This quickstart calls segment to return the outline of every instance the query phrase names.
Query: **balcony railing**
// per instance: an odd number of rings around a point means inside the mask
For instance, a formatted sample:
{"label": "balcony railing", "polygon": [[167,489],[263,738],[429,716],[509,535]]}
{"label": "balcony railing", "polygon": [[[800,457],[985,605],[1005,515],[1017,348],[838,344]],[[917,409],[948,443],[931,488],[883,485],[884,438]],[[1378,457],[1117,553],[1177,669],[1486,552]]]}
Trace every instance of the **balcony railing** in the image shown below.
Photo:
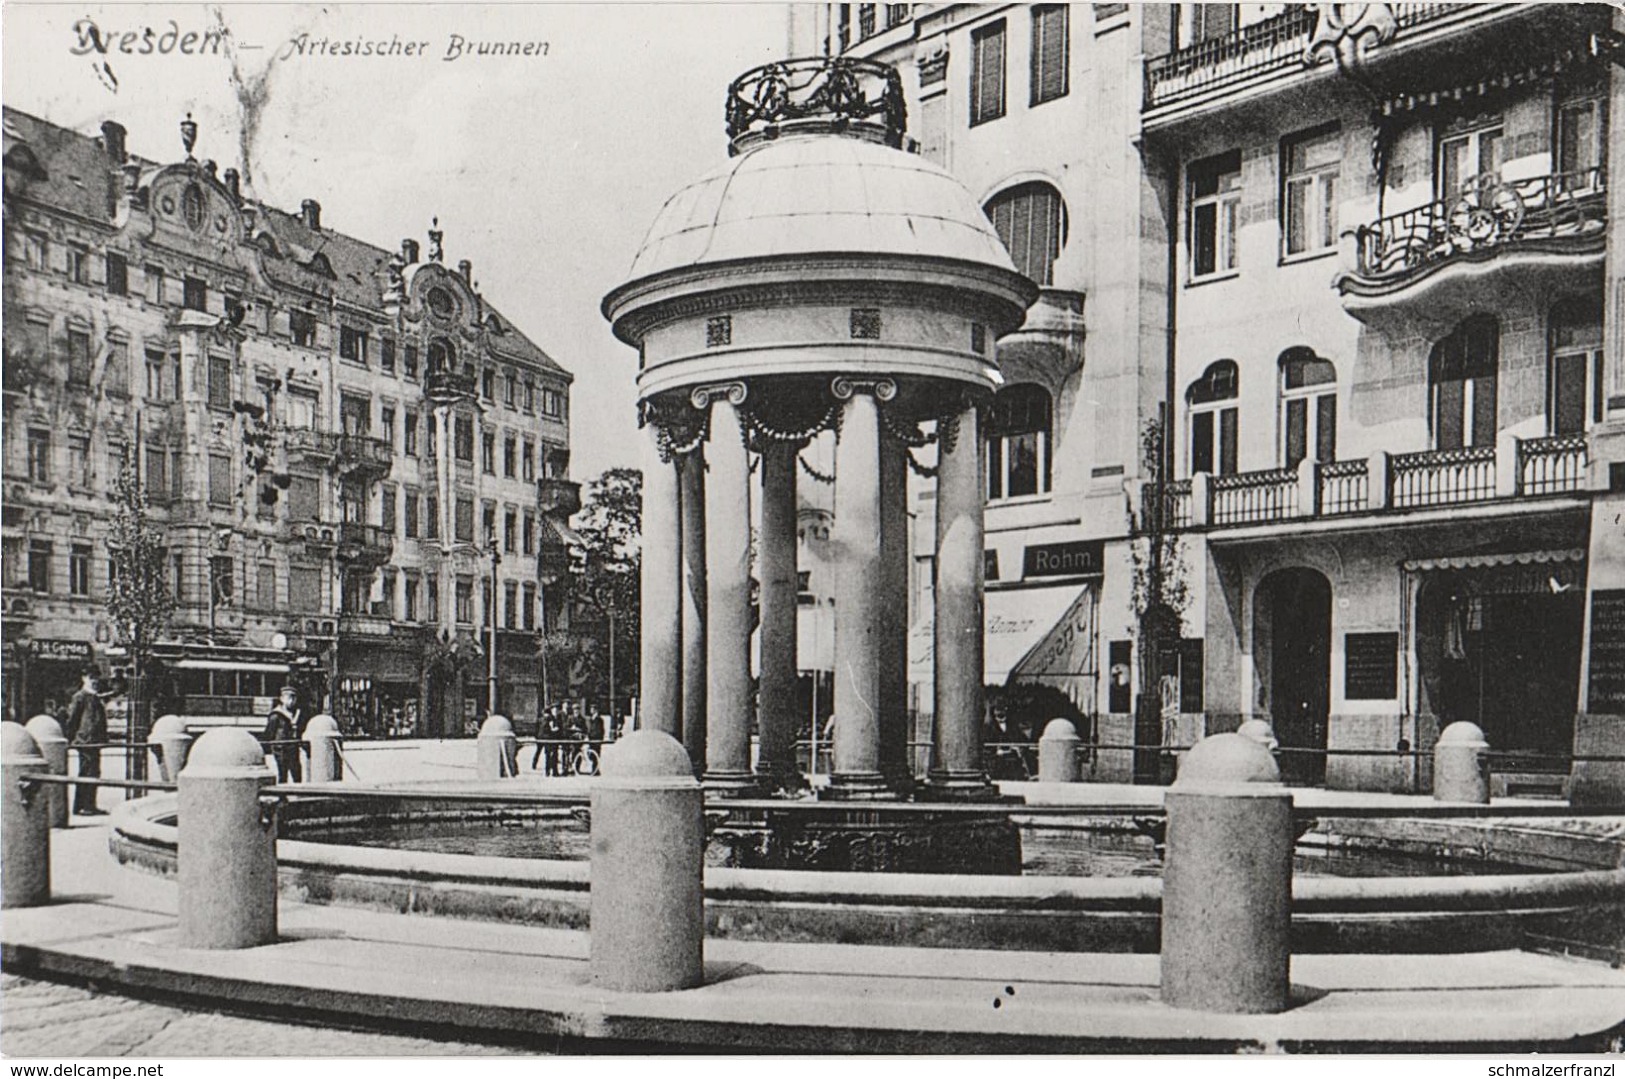
{"label": "balcony railing", "polygon": [[386,615],[360,612],[343,612],[339,619],[339,632],[346,636],[388,637],[393,631],[390,618]]}
{"label": "balcony railing", "polygon": [[381,564],[390,560],[393,555],[394,538],[392,533],[379,526],[350,522],[340,524],[337,552],[339,559],[343,561],[364,564]]}
{"label": "balcony railing", "polygon": [[[1145,69],[1144,108],[1150,109],[1197,95],[1205,91],[1262,74],[1304,68],[1307,47],[1317,25],[1318,13],[1312,5],[1291,5],[1282,13],[1147,61]],[[1467,3],[1386,4],[1401,31],[1474,6]]]}
{"label": "balcony railing", "polygon": [[432,403],[451,403],[461,400],[472,400],[476,394],[476,380],[474,374],[442,369],[426,373],[424,380],[424,397]]}
{"label": "balcony railing", "polygon": [[337,453],[337,437],[334,433],[303,427],[290,427],[285,429],[284,437],[287,449],[290,453],[316,458],[330,459]]}
{"label": "balcony railing", "polygon": [[[1309,518],[1423,509],[1507,499],[1571,494],[1586,491],[1589,462],[1588,443],[1584,434],[1526,439],[1504,438],[1499,445],[1398,454],[1320,464],[1306,461],[1294,469],[1279,469],[1218,476],[1201,475],[1169,488],[1182,490],[1182,509],[1175,512],[1172,527],[1231,527]],[[1150,512],[1153,486],[1146,485],[1143,511]]]}
{"label": "balcony railing", "polygon": [[1600,234],[1606,217],[1604,176],[1599,167],[1574,172],[1508,181],[1492,176],[1475,179],[1464,193],[1382,218],[1356,230],[1359,275],[1368,278],[1397,277],[1453,258],[1531,241],[1589,237]]}
{"label": "balcony railing", "polygon": [[1485,500],[1494,497],[1496,492],[1496,454],[1494,446],[1431,451],[1395,455],[1390,459],[1392,489],[1391,504],[1396,508],[1421,508]]}
{"label": "balcony railing", "polygon": [[393,448],[388,441],[361,434],[343,434],[338,437],[337,448],[337,465],[341,474],[361,472],[380,477],[388,474],[392,466]]}
{"label": "balcony railing", "polygon": [[1211,521],[1215,526],[1263,522],[1299,515],[1298,474],[1295,469],[1265,471],[1215,476],[1211,480]]}

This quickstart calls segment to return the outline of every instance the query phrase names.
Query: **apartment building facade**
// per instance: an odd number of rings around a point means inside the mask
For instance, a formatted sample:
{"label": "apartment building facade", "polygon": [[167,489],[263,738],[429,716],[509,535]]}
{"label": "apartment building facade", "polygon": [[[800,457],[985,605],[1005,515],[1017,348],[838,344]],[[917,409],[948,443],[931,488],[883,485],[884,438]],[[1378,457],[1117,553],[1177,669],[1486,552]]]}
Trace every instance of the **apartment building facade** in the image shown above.
{"label": "apartment building facade", "polygon": [[313,198],[292,214],[245,197],[236,172],[195,157],[196,124],[181,124],[183,159],[163,161],[133,155],[117,122],[92,137],[10,109],[5,111],[4,622],[8,714],[26,718],[68,693],[78,665],[122,665],[103,599],[112,564],[106,546],[114,480],[125,458],[134,458],[165,546],[176,608],[151,691],[156,708],[201,718],[262,714],[279,682],[291,679],[355,731],[433,735],[459,734],[485,705],[494,673],[502,710],[531,715],[538,704],[538,631],[560,618],[562,594],[543,595],[538,559],[558,560],[561,523],[580,503],[568,476],[570,375],[478,293],[469,262],[446,266],[440,230],[387,251],[330,228]]}
{"label": "apartment building facade", "polygon": [[[1444,725],[1469,720],[1487,734],[1502,789],[1568,789],[1579,797],[1621,789],[1619,766],[1584,758],[1619,754],[1624,743],[1621,622],[1624,396],[1617,247],[1619,139],[1609,132],[1622,92],[1617,16],[1601,5],[1369,4],[1357,20],[1340,5],[1085,5],[828,5],[811,46],[886,59],[904,75],[913,138],[978,193],[1017,263],[1045,289],[1022,331],[998,343],[1004,378],[989,444],[987,681],[1043,680],[1061,629],[1094,637],[1070,687],[1100,744],[1174,745],[1260,717],[1273,723],[1290,779],[1345,788],[1427,789],[1427,754]],[[1179,538],[1182,639],[1158,658],[1162,725],[1133,722],[1135,594],[1144,587],[1142,530],[1157,506],[1158,469],[1140,453],[1141,435],[1167,404],[1165,513]],[[1094,615],[1042,600],[1044,566],[1093,568]],[[999,592],[1010,581],[1028,625],[1012,633],[1013,664],[996,670],[994,638],[1006,628]],[[1098,776],[1123,779],[1129,758],[1104,750],[1091,758]],[[929,563],[921,563],[921,609],[929,609]]]}

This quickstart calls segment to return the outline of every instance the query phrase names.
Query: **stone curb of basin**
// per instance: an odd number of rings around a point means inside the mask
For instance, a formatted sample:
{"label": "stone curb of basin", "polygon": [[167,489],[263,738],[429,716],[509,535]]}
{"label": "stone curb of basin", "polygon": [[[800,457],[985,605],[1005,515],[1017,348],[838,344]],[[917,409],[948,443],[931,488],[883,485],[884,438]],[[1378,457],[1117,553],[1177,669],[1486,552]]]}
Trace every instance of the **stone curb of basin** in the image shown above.
{"label": "stone curb of basin", "polygon": [[[1092,878],[839,873],[706,867],[707,935],[737,940],[778,939],[1020,950],[1157,952],[1162,880],[1148,877]],[[1293,882],[1292,950],[1299,953],[1475,950],[1521,946],[1530,932],[1543,933],[1576,908],[1606,908],[1625,919],[1625,868],[1552,873],[1410,878],[1300,877]],[[588,863],[584,861],[509,858],[387,849],[283,839],[278,844],[279,885],[284,896],[297,901],[581,929],[588,925]],[[175,796],[159,795],[122,804],[112,819],[109,847],[121,863],[165,875],[175,874]]]}

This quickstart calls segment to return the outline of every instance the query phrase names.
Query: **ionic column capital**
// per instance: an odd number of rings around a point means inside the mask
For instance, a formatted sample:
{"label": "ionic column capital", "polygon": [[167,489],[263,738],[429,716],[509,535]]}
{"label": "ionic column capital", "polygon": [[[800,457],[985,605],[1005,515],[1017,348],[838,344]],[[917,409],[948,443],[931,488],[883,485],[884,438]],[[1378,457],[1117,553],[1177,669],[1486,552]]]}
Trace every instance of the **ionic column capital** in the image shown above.
{"label": "ionic column capital", "polygon": [[851,399],[855,393],[869,394],[879,401],[890,401],[896,396],[897,388],[895,381],[889,378],[881,377],[848,376],[842,375],[831,380],[830,389],[832,396],[841,401]]}
{"label": "ionic column capital", "polygon": [[714,400],[724,399],[736,407],[744,403],[748,394],[747,385],[742,381],[735,380],[726,382],[697,386],[690,392],[690,402],[695,409],[706,410]]}

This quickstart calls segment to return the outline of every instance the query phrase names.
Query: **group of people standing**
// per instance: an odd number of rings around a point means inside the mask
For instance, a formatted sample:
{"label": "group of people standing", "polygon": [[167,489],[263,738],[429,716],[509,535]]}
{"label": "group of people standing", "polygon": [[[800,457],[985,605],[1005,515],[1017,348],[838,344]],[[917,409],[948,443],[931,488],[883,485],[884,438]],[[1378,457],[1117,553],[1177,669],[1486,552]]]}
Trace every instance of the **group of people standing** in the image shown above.
{"label": "group of people standing", "polygon": [[533,771],[540,767],[546,776],[560,776],[572,774],[577,770],[577,760],[583,749],[590,747],[596,750],[607,739],[609,722],[595,707],[585,716],[578,706],[572,710],[553,704],[538,717],[536,732],[537,741],[530,766]]}

